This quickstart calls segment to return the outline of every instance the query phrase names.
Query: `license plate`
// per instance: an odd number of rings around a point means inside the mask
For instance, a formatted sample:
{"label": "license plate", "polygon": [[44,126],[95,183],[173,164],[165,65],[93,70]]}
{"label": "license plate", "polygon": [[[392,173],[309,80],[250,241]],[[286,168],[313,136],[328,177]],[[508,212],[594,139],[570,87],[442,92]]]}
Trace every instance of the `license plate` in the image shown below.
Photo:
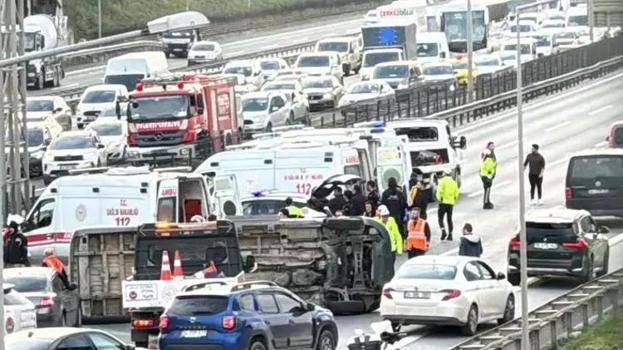
{"label": "license plate", "polygon": [[607,189],[590,189],[589,191],[588,189],[588,194],[592,195],[601,194],[605,194],[609,192],[609,190]]}
{"label": "license plate", "polygon": [[422,292],[412,291],[410,292],[405,292],[405,295],[404,295],[406,299],[429,299],[430,297],[430,292]]}
{"label": "license plate", "polygon": [[59,165],[59,169],[62,170],[70,170],[75,168],[75,165]]}
{"label": "license plate", "polygon": [[556,249],[558,246],[558,244],[554,243],[535,243],[534,246],[535,248],[540,249]]}
{"label": "license plate", "polygon": [[182,330],[181,336],[185,338],[196,338],[203,337],[207,336],[207,330],[184,330],[183,332]]}

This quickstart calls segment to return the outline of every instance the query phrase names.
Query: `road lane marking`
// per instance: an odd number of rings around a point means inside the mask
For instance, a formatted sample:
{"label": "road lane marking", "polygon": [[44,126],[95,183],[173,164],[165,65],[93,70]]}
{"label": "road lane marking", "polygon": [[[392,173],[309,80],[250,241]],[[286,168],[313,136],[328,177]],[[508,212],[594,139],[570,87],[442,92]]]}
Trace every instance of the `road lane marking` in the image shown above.
{"label": "road lane marking", "polygon": [[106,66],[104,65],[100,65],[102,66],[98,66],[81,69],[77,70],[68,71],[64,74],[67,76],[77,75],[80,74],[84,73],[97,71],[101,70],[105,70]]}
{"label": "road lane marking", "polygon": [[612,105],[607,105],[603,107],[588,113],[591,116],[596,115],[613,107]]}
{"label": "road lane marking", "polygon": [[75,83],[73,84],[72,84],[60,86],[50,89],[50,91],[62,89],[66,89],[72,87],[81,85],[79,83]]}
{"label": "road lane marking", "polygon": [[608,145],[608,141],[602,141],[594,145],[595,148],[601,148],[607,145]]}
{"label": "road lane marking", "polygon": [[563,122],[546,129],[546,132],[550,132],[564,127],[572,123],[569,121],[565,121]]}
{"label": "road lane marking", "polygon": [[445,256],[453,255],[454,254],[458,253],[459,249],[460,248],[455,248],[451,250],[450,250],[440,254],[440,255]]}
{"label": "road lane marking", "polygon": [[[543,106],[581,92],[589,90],[595,87],[623,77],[623,72],[615,75],[571,91],[564,92],[547,99],[533,103],[529,103],[524,106],[523,112]],[[473,125],[457,129],[457,133],[462,133],[476,129],[482,128],[484,126],[491,124],[508,117],[517,114],[516,107],[515,109],[492,118],[483,119],[483,122],[478,122]]]}
{"label": "road lane marking", "polygon": [[[512,181],[507,180],[493,186],[492,189],[496,189],[503,186],[511,185],[512,183]],[[471,198],[479,196],[483,194],[484,192],[485,191],[481,189],[476,192],[471,193],[467,196]]]}

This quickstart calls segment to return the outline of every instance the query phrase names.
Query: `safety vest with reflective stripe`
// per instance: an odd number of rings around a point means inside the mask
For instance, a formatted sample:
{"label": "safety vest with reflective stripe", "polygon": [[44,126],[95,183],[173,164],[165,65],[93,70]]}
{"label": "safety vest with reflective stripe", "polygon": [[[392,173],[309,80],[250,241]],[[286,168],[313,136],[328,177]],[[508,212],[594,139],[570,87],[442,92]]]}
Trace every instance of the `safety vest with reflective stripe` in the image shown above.
{"label": "safety vest with reflective stripe", "polygon": [[64,265],[61,260],[57,257],[53,255],[52,255],[45,257],[42,261],[43,264],[48,267],[52,268],[58,273],[63,273],[64,269]]}
{"label": "safety vest with reflective stripe", "polygon": [[425,229],[426,221],[420,218],[415,221],[411,220],[408,224],[408,234],[406,242],[406,250],[419,249],[417,250],[426,251],[427,249],[427,241],[425,233]]}
{"label": "safety vest with reflective stripe", "polygon": [[285,207],[287,208],[289,217],[294,218],[304,218],[305,215],[304,214],[303,210],[293,205],[289,205],[291,206]]}

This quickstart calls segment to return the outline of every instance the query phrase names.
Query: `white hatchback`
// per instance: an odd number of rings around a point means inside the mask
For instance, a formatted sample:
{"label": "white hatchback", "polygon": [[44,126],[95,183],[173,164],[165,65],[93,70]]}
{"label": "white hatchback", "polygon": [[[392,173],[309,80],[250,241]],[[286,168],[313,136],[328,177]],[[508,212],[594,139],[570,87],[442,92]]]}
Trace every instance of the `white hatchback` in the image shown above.
{"label": "white hatchback", "polygon": [[4,299],[4,322],[5,334],[9,334],[15,332],[26,329],[33,329],[37,327],[36,312],[35,305],[22,295],[15,290],[13,284],[3,283]]}
{"label": "white hatchback", "polygon": [[514,318],[515,310],[515,299],[512,287],[503,273],[496,274],[493,269],[482,260],[475,258],[455,256],[431,256],[415,257],[402,265],[392,280],[384,286],[380,307],[382,319],[391,321],[393,327],[396,331],[403,325],[415,324],[453,326],[459,326],[464,335],[475,335],[479,324],[496,321],[500,324],[508,322]]}

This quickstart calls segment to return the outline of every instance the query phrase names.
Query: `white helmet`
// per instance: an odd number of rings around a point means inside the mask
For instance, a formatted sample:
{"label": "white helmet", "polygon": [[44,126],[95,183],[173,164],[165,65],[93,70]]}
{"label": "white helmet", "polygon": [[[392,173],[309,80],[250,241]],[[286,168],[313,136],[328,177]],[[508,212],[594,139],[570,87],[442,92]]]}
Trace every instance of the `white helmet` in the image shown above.
{"label": "white helmet", "polygon": [[389,210],[388,210],[387,206],[383,205],[382,205],[380,206],[379,206],[377,210],[378,210],[381,216],[389,216],[390,214]]}
{"label": "white helmet", "polygon": [[484,149],[482,153],[481,154],[481,158],[484,158],[491,155],[491,150],[487,149]]}

